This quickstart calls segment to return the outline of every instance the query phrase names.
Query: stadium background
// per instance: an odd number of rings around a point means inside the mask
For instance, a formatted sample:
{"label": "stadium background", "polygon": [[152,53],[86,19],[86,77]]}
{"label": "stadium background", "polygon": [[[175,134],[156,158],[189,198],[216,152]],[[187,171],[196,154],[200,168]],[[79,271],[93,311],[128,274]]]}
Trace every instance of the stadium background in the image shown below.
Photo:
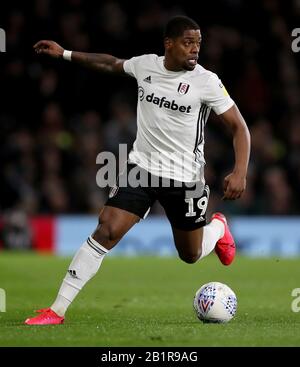
{"label": "stadium background", "polygon": [[[215,2],[147,1],[131,4],[120,1],[89,1],[75,0],[61,1],[39,0],[28,3],[12,1],[3,6],[0,17],[0,25],[6,32],[7,53],[1,53],[1,92],[0,127],[1,187],[0,194],[1,216],[1,246],[8,248],[36,248],[71,255],[95,226],[97,214],[106,200],[107,190],[97,187],[95,177],[99,167],[96,163],[97,153],[108,150],[117,154],[120,143],[132,145],[135,135],[136,82],[131,78],[100,74],[68,62],[35,55],[31,46],[40,39],[53,39],[67,49],[90,52],[109,53],[122,58],[148,53],[163,53],[162,33],[165,22],[172,15],[185,14],[194,18],[200,25],[203,36],[199,63],[217,73],[238,105],[248,124],[253,139],[247,190],[242,199],[235,202],[222,202],[222,179],[232,168],[233,152],[231,139],[212,113],[206,128],[206,179],[211,188],[211,196],[208,213],[218,210],[226,213],[232,221],[233,229],[239,240],[241,252],[257,255],[279,254],[286,255],[300,254],[300,235],[298,227],[300,172],[300,93],[299,75],[300,54],[293,52],[291,30],[299,26],[300,4],[297,0],[285,2],[273,0],[255,1],[223,0]],[[156,205],[151,212],[151,218],[137,226],[118,251],[130,254],[165,247],[161,254],[171,254],[172,242],[171,233],[160,206]],[[283,238],[284,233],[289,233],[290,239]]]}

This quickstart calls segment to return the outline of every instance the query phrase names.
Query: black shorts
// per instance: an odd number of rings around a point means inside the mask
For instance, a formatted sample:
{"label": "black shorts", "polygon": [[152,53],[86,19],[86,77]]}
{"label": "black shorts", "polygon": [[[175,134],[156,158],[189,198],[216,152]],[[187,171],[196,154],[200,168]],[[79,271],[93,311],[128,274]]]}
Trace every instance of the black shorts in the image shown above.
{"label": "black shorts", "polygon": [[[121,176],[124,175],[128,176],[129,170],[138,166],[131,164],[127,164],[127,171],[120,174],[116,185],[110,189],[109,197],[105,205],[122,209],[132,213],[142,218],[146,217],[155,201],[158,200],[164,209],[172,227],[182,230],[192,230],[197,229],[206,225],[206,212],[209,196],[209,189],[208,185],[179,183],[173,180],[169,180],[154,176],[147,172],[148,178],[148,182],[156,182],[158,187],[141,186],[133,187],[127,184],[125,188],[119,183],[124,182]],[[138,169],[142,170],[139,166]]]}

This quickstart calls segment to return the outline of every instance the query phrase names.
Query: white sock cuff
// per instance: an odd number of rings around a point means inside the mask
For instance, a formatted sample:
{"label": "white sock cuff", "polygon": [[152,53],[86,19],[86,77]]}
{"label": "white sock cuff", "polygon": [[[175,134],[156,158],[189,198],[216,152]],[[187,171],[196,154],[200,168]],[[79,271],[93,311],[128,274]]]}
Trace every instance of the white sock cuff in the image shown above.
{"label": "white sock cuff", "polygon": [[213,219],[209,224],[210,226],[215,228],[215,229],[220,231],[220,235],[219,239],[223,237],[225,232],[225,226],[223,222],[221,220],[217,219]]}
{"label": "white sock cuff", "polygon": [[90,236],[87,239],[86,243],[92,248],[100,255],[104,255],[108,253],[109,251],[109,250],[105,248],[101,245],[95,240]]}

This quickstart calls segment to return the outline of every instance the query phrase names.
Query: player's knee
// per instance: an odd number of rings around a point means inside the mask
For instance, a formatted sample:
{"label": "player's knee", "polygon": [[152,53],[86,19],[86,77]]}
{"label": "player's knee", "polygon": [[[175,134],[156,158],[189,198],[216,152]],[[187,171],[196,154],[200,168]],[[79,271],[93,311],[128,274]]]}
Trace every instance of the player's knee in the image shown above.
{"label": "player's knee", "polygon": [[120,229],[119,229],[117,224],[115,223],[110,223],[105,226],[107,231],[109,241],[115,242],[121,239],[122,235],[122,233]]}
{"label": "player's knee", "polygon": [[122,237],[121,232],[116,224],[107,222],[109,223],[103,223],[99,224],[96,230],[93,235],[93,238],[105,247],[105,246],[109,244],[113,244],[119,241]]}
{"label": "player's knee", "polygon": [[201,255],[201,250],[194,252],[185,252],[179,253],[179,256],[181,260],[189,264],[192,264],[198,261]]}

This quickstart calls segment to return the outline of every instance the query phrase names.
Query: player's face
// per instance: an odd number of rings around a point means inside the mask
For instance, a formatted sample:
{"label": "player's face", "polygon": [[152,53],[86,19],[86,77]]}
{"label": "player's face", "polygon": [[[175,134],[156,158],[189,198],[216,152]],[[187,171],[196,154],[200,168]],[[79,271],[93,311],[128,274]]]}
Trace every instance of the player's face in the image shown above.
{"label": "player's face", "polygon": [[200,30],[194,30],[185,30],[182,36],[178,37],[174,39],[168,39],[165,44],[166,49],[169,59],[169,63],[173,66],[174,70],[182,70],[182,69],[191,71],[196,67],[200,48],[201,39],[201,35]]}

